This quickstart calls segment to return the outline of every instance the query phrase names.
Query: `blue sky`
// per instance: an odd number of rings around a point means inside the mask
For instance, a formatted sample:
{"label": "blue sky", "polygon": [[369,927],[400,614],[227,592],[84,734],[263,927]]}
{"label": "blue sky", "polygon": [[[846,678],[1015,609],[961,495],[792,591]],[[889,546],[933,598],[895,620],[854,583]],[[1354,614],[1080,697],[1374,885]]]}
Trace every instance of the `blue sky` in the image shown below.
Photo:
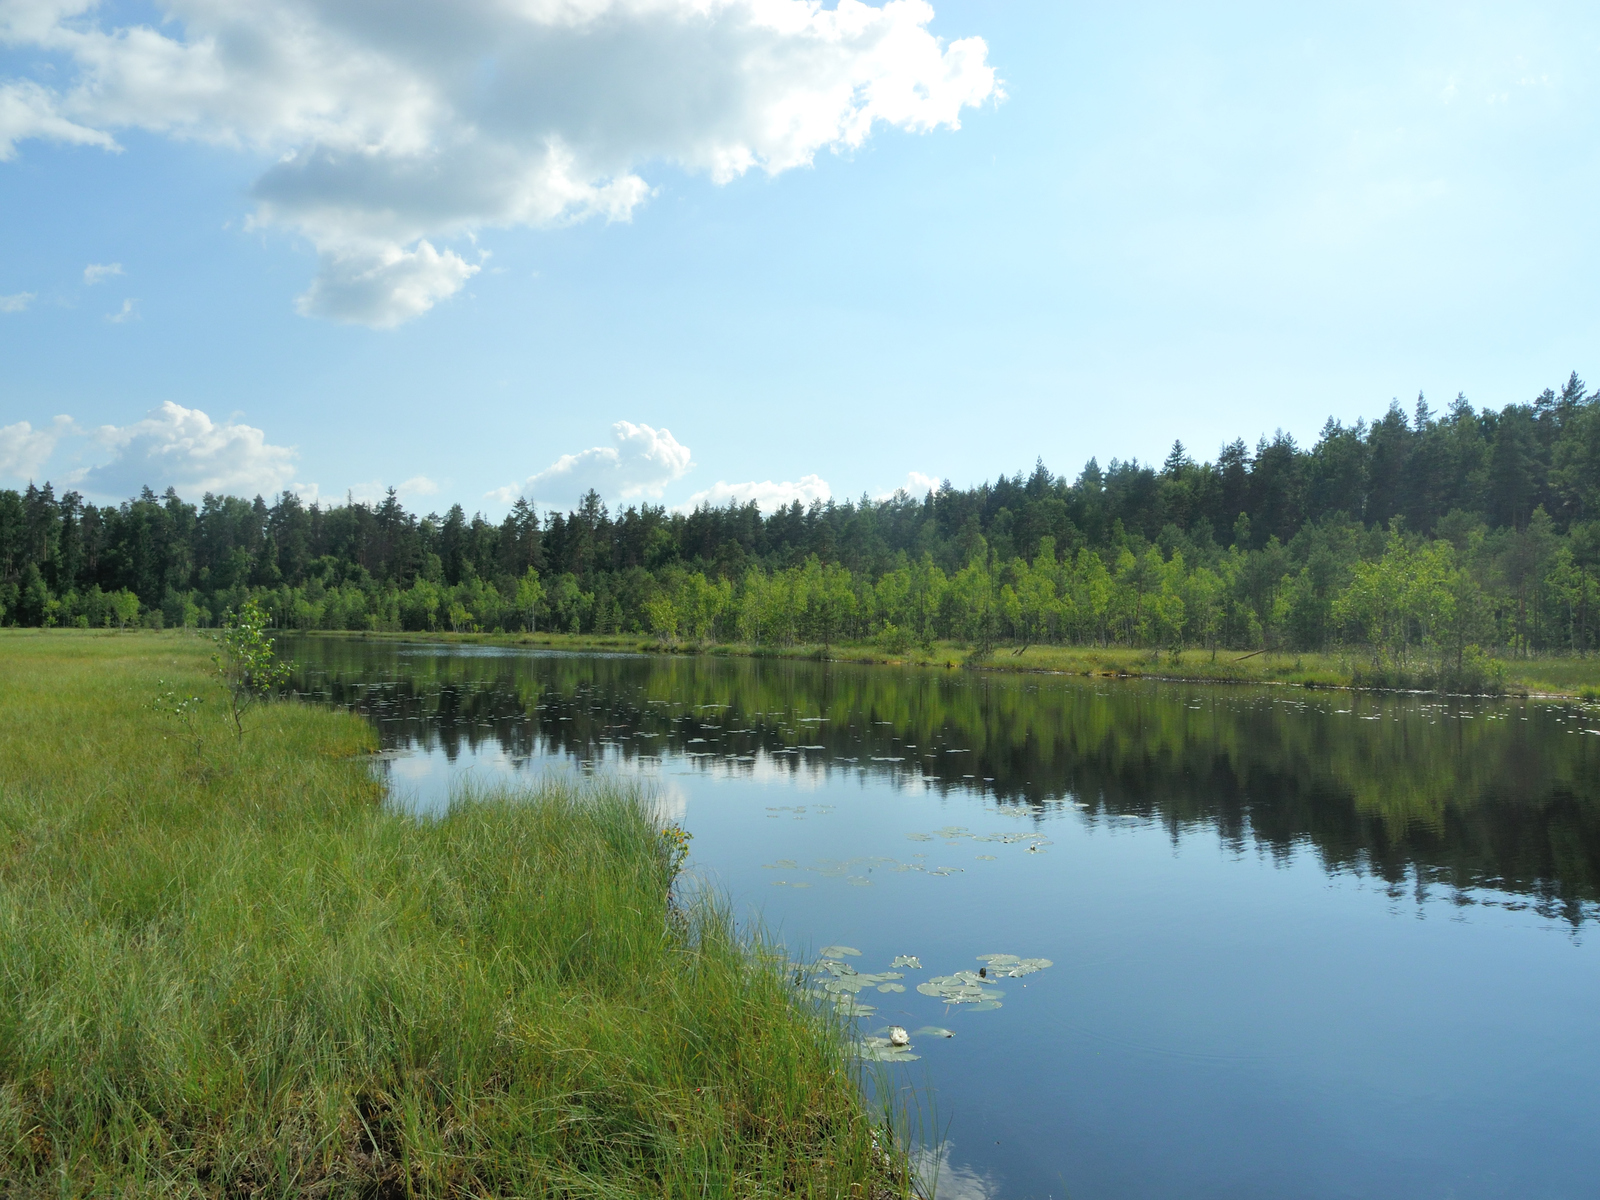
{"label": "blue sky", "polygon": [[1160,459],[1175,437],[1208,458],[1224,440],[1285,430],[1310,443],[1327,417],[1375,416],[1394,398],[1500,406],[1599,367],[1596,226],[1599,9],[1577,4],[1122,5],[933,3],[807,5],[791,0],[545,0],[391,4],[376,25],[356,0],[260,0],[246,21],[219,0],[92,6],[81,0],[8,0],[0,9],[0,229],[0,487],[48,478],[111,501],[139,486],[370,496],[394,484],[414,507],[502,511],[516,495],[561,505],[591,483],[615,501],[878,495],[930,477],[969,483],[1044,462],[1073,475],[1089,456]]}

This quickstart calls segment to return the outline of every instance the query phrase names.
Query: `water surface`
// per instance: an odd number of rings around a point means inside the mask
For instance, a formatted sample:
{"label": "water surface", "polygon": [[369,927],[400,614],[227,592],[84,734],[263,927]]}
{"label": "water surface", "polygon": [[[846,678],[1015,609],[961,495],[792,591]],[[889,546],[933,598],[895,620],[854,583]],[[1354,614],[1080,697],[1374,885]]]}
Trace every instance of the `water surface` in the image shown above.
{"label": "water surface", "polygon": [[[917,1061],[887,1070],[931,1090],[948,1133],[942,1197],[1591,1197],[1600,1106],[1600,962],[1590,936],[1600,912],[1600,712],[1593,706],[907,670],[767,660],[585,655],[302,638],[289,641],[303,691],[374,720],[397,801],[438,811],[457,781],[605,771],[642,777],[694,836],[692,867],[776,931],[795,954],[838,945],[861,953],[835,956],[860,972],[888,972],[896,956],[917,956],[924,969],[899,968],[901,991],[862,990],[861,1029],[946,1027],[954,1038],[913,1037]],[[1051,968],[995,983],[999,1007],[948,1006],[914,989],[927,978],[977,968],[986,953],[1051,959]]]}

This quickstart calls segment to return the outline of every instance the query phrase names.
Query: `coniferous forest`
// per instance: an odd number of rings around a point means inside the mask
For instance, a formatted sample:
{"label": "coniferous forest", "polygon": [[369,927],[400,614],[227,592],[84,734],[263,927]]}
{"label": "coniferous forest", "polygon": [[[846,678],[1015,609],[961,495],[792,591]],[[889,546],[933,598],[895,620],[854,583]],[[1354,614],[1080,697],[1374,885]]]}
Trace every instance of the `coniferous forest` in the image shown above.
{"label": "coniferous forest", "polygon": [[1395,403],[1373,423],[1330,420],[1309,449],[1285,435],[1224,445],[1213,461],[1198,461],[1177,443],[1162,464],[1091,459],[1073,479],[1037,465],[972,488],[762,511],[752,504],[679,513],[644,503],[613,513],[591,492],[574,511],[541,513],[523,500],[499,523],[463,512],[412,514],[390,493],[381,503],[305,504],[292,493],[268,499],[207,495],[199,505],[151,491],[111,508],[47,485],[0,493],[0,623],[30,626],[209,626],[253,595],[280,628],[416,631],[537,630],[786,645],[876,639],[887,648],[953,638],[982,648],[1000,643],[1311,650],[1359,646],[1399,663],[1418,655],[1460,665],[1468,656],[1588,653],[1600,642],[1600,404],[1574,372],[1564,387],[1497,411],[1476,409],[1462,396],[1438,413],[1420,396],[1410,413]]}

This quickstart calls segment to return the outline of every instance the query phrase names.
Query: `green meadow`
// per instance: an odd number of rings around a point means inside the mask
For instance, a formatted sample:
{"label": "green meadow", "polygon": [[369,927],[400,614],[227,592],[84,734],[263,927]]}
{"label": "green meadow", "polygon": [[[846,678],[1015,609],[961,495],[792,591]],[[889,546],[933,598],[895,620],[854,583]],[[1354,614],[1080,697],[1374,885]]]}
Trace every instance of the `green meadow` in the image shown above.
{"label": "green meadow", "polygon": [[[373,732],[355,716],[283,701],[251,709],[237,738],[207,668],[209,643],[193,636],[9,630],[0,635],[0,1192],[8,1196],[244,1196],[879,1197],[911,1193],[903,1144],[864,1099],[842,1027],[799,998],[782,959],[737,932],[715,898],[680,894],[678,844],[655,823],[647,796],[606,784],[461,795],[442,819],[415,819],[384,804],[367,766]],[[204,697],[190,724],[150,704],[167,692]]]}

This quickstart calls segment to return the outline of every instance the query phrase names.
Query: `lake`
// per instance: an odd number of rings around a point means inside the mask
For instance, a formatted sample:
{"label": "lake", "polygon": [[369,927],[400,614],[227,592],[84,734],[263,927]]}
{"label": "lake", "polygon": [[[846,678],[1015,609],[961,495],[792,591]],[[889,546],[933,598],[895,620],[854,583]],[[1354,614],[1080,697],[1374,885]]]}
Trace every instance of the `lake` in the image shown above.
{"label": "lake", "polygon": [[[1594,705],[922,670],[742,658],[566,654],[298,636],[283,641],[305,695],[364,713],[378,728],[393,802],[437,812],[461,782],[612,773],[641,780],[693,835],[691,869],[800,956],[829,950],[837,971],[883,975],[854,993],[863,1035],[893,1024],[912,1030],[914,1060],[873,1068],[930,1100],[945,1139],[940,1198],[1309,1197],[1594,1197],[1600,1116],[1600,712]],[[946,1003],[955,973],[984,967],[970,1003]],[[1016,978],[998,955],[1051,962]]]}

